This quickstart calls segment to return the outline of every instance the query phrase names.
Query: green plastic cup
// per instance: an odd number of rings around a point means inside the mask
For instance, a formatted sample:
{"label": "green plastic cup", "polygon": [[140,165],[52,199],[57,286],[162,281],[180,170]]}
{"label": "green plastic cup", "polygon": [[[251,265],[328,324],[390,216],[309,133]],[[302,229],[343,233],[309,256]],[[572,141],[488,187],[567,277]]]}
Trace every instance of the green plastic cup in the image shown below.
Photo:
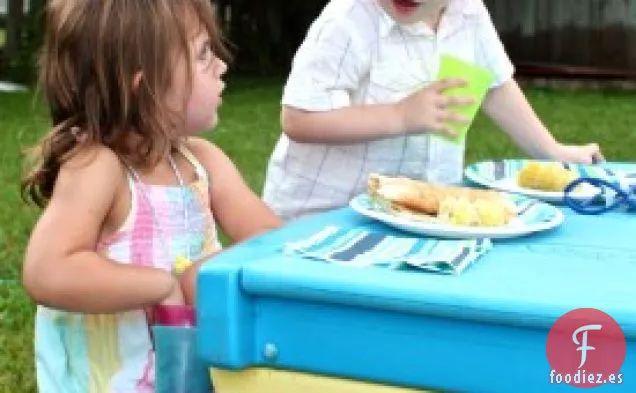
{"label": "green plastic cup", "polygon": [[457,132],[457,137],[452,137],[444,135],[442,137],[457,144],[464,143],[467,133],[494,79],[493,73],[487,69],[464,61],[455,57],[448,55],[442,55],[440,59],[440,67],[437,80],[462,78],[468,81],[467,86],[463,87],[450,88],[445,90],[444,94],[450,96],[455,96],[470,97],[474,100],[473,104],[457,106],[452,109],[457,113],[466,116],[469,120],[467,124],[449,123],[447,124]]}

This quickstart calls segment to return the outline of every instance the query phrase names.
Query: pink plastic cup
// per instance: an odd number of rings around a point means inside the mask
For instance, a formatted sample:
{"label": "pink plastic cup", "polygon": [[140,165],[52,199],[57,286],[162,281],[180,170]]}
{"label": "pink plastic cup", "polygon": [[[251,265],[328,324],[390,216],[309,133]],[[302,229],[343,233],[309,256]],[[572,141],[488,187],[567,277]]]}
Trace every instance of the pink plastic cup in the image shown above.
{"label": "pink plastic cup", "polygon": [[192,327],[196,325],[196,314],[194,306],[176,305],[162,305],[153,307],[153,325],[171,326]]}

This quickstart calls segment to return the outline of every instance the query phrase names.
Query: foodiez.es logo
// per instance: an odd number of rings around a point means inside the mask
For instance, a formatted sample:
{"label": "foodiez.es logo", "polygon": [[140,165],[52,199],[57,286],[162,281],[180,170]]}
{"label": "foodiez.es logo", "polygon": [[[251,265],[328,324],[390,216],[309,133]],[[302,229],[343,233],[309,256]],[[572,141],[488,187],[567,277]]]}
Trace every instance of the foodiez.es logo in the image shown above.
{"label": "foodiez.es logo", "polygon": [[626,355],[626,341],[620,325],[609,315],[599,310],[590,308],[584,308],[571,311],[560,317],[554,324],[549,332],[546,345],[546,354],[551,368],[549,376],[549,384],[567,384],[578,387],[594,387],[606,384],[621,384],[623,380],[623,375],[620,371]]}

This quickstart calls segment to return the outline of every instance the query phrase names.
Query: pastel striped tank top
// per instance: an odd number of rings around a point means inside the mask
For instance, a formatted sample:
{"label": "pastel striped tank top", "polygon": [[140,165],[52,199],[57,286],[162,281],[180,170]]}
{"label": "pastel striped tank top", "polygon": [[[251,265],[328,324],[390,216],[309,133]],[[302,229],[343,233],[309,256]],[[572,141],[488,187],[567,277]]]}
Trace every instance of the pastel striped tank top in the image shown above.
{"label": "pastel striped tank top", "polygon": [[[87,314],[61,311],[38,305],[36,320],[35,345],[38,389],[40,393],[154,393],[154,355],[145,312],[141,310],[111,314]],[[184,147],[180,151],[194,167],[198,179],[184,187],[142,184],[132,171],[127,175],[132,198],[130,213],[122,226],[114,235],[99,240],[98,252],[108,258],[119,263],[158,267],[169,271],[173,269],[176,256],[189,256],[196,258],[222,249],[217,237],[215,222],[210,207],[208,188],[208,175],[197,159]]]}

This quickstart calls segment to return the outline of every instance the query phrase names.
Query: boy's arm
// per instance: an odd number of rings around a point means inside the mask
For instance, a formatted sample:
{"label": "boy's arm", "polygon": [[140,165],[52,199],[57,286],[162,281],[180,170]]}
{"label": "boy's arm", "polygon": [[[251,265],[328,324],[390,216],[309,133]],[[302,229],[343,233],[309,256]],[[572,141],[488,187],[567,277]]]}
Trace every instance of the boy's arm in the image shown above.
{"label": "boy's arm", "polygon": [[352,143],[385,138],[403,133],[398,107],[392,104],[376,105],[354,106],[320,112],[312,112],[287,106],[283,106],[281,118],[282,128],[289,138],[298,142],[317,143]]}
{"label": "boy's arm", "polygon": [[465,80],[443,80],[432,84],[414,93],[395,103],[350,106],[326,111],[309,111],[283,106],[281,118],[283,131],[293,140],[300,142],[329,143],[352,143],[386,138],[398,135],[431,132],[454,136],[455,132],[448,122],[465,123],[468,119],[451,111],[452,106],[471,104],[472,100],[467,97],[447,97],[443,95],[444,90],[465,85]]}
{"label": "boy's arm", "polygon": [[119,184],[124,184],[120,164],[116,156],[106,148],[99,148],[87,153],[80,153],[64,165],[59,174],[51,200],[36,225],[29,241],[23,267],[23,284],[27,292],[37,303],[56,308],[80,312],[103,313],[138,309],[159,303],[174,293],[180,293],[177,281],[168,273],[155,268],[126,265],[107,260],[95,251],[100,230],[114,203]]}
{"label": "boy's arm", "polygon": [[584,163],[590,164],[604,159],[598,146],[594,143],[580,146],[572,145],[566,145],[559,143],[544,125],[534,111],[517,83],[512,79],[491,90],[486,97],[483,104],[484,111],[500,128],[508,134],[519,147],[532,157],[540,159],[550,159]]}
{"label": "boy's arm", "polygon": [[488,93],[483,104],[483,108],[487,115],[504,131],[511,137],[516,144],[532,157],[539,158],[551,158],[555,156],[559,147],[559,143],[547,129],[533,110],[516,82],[511,79]]}

